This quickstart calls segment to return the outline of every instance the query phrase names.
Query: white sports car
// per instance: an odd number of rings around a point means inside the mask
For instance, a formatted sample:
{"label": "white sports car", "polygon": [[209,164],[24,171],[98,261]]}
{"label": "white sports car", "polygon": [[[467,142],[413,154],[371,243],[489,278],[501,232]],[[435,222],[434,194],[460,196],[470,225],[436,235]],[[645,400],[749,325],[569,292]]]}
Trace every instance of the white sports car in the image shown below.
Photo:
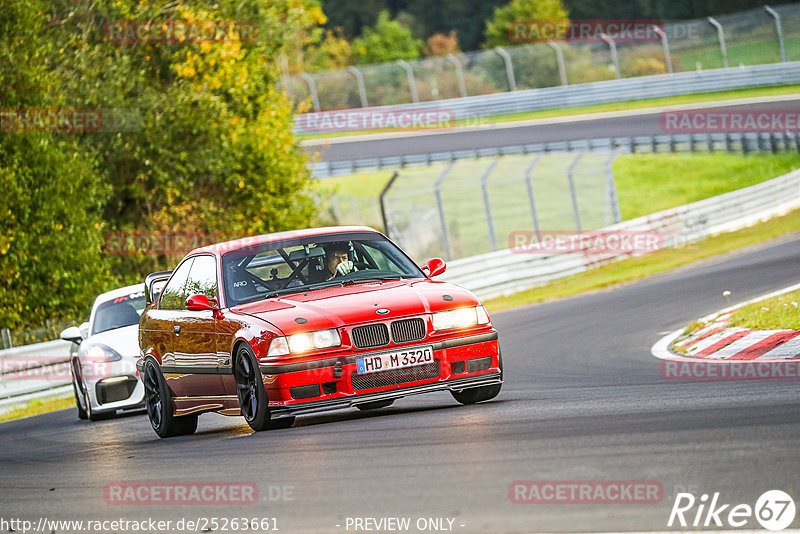
{"label": "white sports car", "polygon": [[140,410],[144,408],[144,389],[142,383],[137,379],[135,363],[139,355],[138,336],[139,318],[145,306],[144,284],[138,284],[114,290],[100,295],[94,301],[89,321],[78,327],[70,327],[61,333],[61,338],[74,343],[71,358],[70,370],[79,418],[94,421],[113,416],[119,411]]}

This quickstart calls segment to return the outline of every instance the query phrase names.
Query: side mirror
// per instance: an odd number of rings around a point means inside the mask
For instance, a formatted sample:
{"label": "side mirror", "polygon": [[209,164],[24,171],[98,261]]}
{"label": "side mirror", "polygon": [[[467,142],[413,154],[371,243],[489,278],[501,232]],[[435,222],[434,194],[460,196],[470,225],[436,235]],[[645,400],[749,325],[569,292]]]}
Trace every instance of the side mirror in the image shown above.
{"label": "side mirror", "polygon": [[78,328],[80,332],[81,337],[85,340],[89,337],[89,322],[83,322]]}
{"label": "side mirror", "polygon": [[186,302],[186,306],[189,311],[202,311],[207,310],[218,311],[219,309],[216,304],[216,300],[212,305],[212,300],[203,294],[194,294],[187,298]]}
{"label": "side mirror", "polygon": [[151,273],[145,279],[145,297],[146,305],[150,305],[157,300],[159,294],[166,284],[172,273],[172,271],[159,271],[161,272]]}
{"label": "side mirror", "polygon": [[427,261],[425,267],[424,265],[423,270],[429,278],[433,277],[445,272],[446,268],[446,264],[444,260],[440,258],[432,258]]}
{"label": "side mirror", "polygon": [[73,326],[63,330],[60,334],[60,339],[78,344],[82,342],[83,338],[80,331],[78,327]]}

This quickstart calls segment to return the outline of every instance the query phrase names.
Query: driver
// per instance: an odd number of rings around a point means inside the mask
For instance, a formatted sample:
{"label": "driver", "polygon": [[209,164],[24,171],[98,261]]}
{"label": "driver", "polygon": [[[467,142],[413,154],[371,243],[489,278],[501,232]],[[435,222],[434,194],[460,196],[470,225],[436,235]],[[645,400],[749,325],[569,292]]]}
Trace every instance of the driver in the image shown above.
{"label": "driver", "polygon": [[327,270],[326,275],[328,280],[338,276],[342,276],[358,270],[349,258],[350,247],[348,243],[339,241],[323,244],[322,246],[326,254],[324,263]]}

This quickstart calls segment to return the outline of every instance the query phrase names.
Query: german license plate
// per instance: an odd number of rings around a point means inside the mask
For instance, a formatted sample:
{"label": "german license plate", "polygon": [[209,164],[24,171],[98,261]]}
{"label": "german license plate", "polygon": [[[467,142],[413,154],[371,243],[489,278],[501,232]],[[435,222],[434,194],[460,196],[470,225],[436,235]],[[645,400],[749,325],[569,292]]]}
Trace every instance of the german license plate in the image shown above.
{"label": "german license plate", "polygon": [[357,374],[366,374],[376,372],[410,367],[432,363],[434,360],[432,347],[426,346],[424,347],[417,347],[379,354],[361,357],[356,359]]}

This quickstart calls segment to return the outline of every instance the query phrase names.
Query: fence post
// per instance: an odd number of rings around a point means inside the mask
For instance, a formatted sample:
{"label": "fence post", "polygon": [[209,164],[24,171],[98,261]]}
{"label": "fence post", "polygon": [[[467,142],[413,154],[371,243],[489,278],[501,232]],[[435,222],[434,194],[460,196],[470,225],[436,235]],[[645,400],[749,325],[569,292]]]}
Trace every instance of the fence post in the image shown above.
{"label": "fence post", "polygon": [[577,233],[582,233],[582,228],[577,196],[573,175],[575,168],[584,154],[581,151],[575,158],[568,168],[567,175],[572,202],[573,212],[575,220]]}
{"label": "fence post", "polygon": [[666,67],[669,74],[673,74],[673,69],[672,65],[668,39],[666,33],[661,28],[657,26],[653,26],[654,32],[660,36],[665,57]]}
{"label": "fence post", "polygon": [[488,179],[500,160],[500,156],[496,156],[493,161],[480,179],[488,228],[490,243],[494,251],[498,250],[498,247],[491,209],[488,191]]}
{"label": "fence post", "polygon": [[395,171],[381,192],[379,196],[379,203],[381,215],[384,231],[389,238],[389,229],[387,213],[385,206],[385,197],[395,181],[399,177],[399,172]]}
{"label": "fence post", "polygon": [[510,56],[506,50],[499,46],[494,49],[504,60],[506,69],[509,86],[509,91],[516,91],[516,84],[512,60]]}
{"label": "fence post", "polygon": [[368,108],[368,102],[366,94],[365,83],[364,85],[363,75],[360,70],[353,66],[348,66],[347,69],[356,79],[360,97],[362,108]]}
{"label": "fence post", "polygon": [[401,66],[406,72],[410,90],[413,103],[419,103],[419,99],[412,67],[409,63],[401,59],[402,60],[397,60],[397,64]]}
{"label": "fence post", "polygon": [[12,342],[10,334],[10,330],[7,328],[3,328],[2,331],[2,339],[3,347],[4,349],[8,349],[12,348]]}
{"label": "fence post", "polygon": [[543,154],[539,152],[529,167],[526,169],[525,176],[529,202],[535,231],[537,238],[537,242],[541,242],[541,232],[540,225],[535,203],[534,191],[532,181],[532,174],[543,156]]}
{"label": "fence post", "polygon": [[775,19],[776,30],[779,42],[780,51],[781,57],[781,61],[785,63],[787,59],[784,40],[782,29],[781,17],[776,11],[769,6],[765,4],[764,8],[767,13]]}
{"label": "fence post", "polygon": [[561,80],[561,84],[564,86],[568,85],[568,84],[562,48],[555,42],[551,40],[548,40],[547,43],[556,53],[560,76]]}
{"label": "fence post", "polygon": [[615,149],[611,154],[605,164],[606,186],[606,208],[604,221],[606,226],[621,222],[621,215],[615,183],[613,171],[613,165],[620,153],[620,149]]}
{"label": "fence post", "polygon": [[722,25],[713,17],[708,17],[708,22],[716,28],[717,30],[720,47],[721,52],[723,60],[723,64],[725,68],[729,68],[728,57],[726,47],[724,32]]}
{"label": "fence post", "polygon": [[451,162],[448,166],[442,173],[436,181],[434,185],[434,191],[436,199],[442,233],[443,242],[445,250],[446,260],[452,260],[452,252],[446,220],[441,192],[442,185],[452,170],[456,162]]}
{"label": "fence post", "polygon": [[455,67],[457,77],[459,84],[460,93],[463,98],[467,97],[467,93],[464,75],[462,65],[458,58],[453,54],[451,53],[446,56],[448,60],[452,62]]}
{"label": "fence post", "polygon": [[620,70],[616,46],[614,40],[604,33],[600,37],[609,45],[615,70],[615,75],[616,79],[621,79],[621,75]]}
{"label": "fence post", "polygon": [[314,78],[305,72],[302,72],[298,75],[302,78],[307,82],[312,98],[312,102],[315,112],[320,113],[320,105],[316,88]]}

